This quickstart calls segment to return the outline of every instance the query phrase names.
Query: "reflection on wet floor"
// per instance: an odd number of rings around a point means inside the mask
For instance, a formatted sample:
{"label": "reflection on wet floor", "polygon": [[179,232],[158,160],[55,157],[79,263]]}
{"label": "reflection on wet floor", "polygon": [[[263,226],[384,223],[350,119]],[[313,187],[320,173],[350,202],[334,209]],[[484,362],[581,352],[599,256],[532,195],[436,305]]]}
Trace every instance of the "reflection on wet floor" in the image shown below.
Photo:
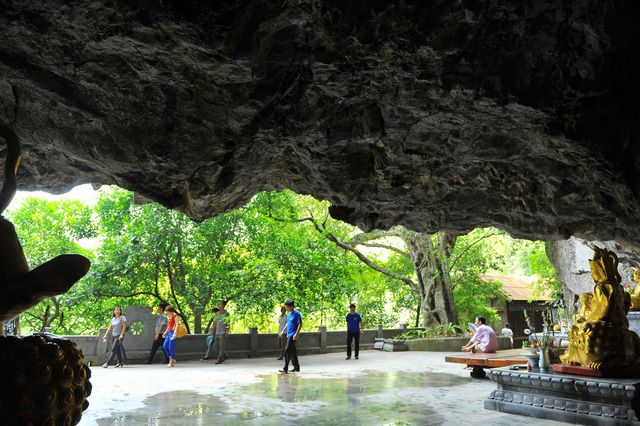
{"label": "reflection on wet floor", "polygon": [[204,395],[188,391],[163,392],[152,396],[144,400],[144,407],[132,412],[122,413],[114,412],[112,417],[98,419],[98,425],[116,424],[173,425],[209,425],[241,423],[245,424],[276,425],[318,424],[331,425],[353,424],[380,425],[425,425],[442,423],[444,418],[426,404],[413,404],[409,401],[400,402],[391,397],[397,390],[413,388],[417,389],[450,387],[470,383],[469,378],[440,373],[374,372],[365,372],[357,376],[345,378],[306,378],[303,373],[263,375],[259,383],[235,389],[222,397]]}

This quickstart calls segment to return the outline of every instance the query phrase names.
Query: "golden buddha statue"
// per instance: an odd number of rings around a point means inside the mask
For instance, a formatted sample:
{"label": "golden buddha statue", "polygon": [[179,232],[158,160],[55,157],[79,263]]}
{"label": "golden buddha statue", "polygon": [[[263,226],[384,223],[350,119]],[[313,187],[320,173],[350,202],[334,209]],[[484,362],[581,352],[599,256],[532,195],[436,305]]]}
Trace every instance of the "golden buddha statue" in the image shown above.
{"label": "golden buddha statue", "polygon": [[577,321],[575,322],[583,322],[586,320],[586,316],[590,313],[590,308],[593,297],[593,293],[584,293],[578,298],[580,299],[581,307],[578,314]]}
{"label": "golden buddha statue", "polygon": [[630,295],[631,301],[631,310],[640,310],[640,269],[633,269],[633,279],[637,284],[636,286]]}
{"label": "golden buddha statue", "polygon": [[[17,188],[16,179],[16,173],[21,158],[18,138],[12,133],[0,128],[0,142],[5,142],[7,147],[2,190],[0,194],[0,290],[2,294],[0,301],[0,324],[11,320],[20,314],[36,305],[45,298],[65,293],[74,284],[88,272],[91,262],[83,256],[74,254],[61,255],[31,270],[27,262],[13,224],[2,216],[3,211],[7,208],[14,196]],[[0,325],[0,335],[3,329]]]}
{"label": "golden buddha statue", "polygon": [[583,306],[582,314],[576,321],[569,331],[569,346],[566,354],[560,357],[565,364],[587,366],[593,369],[598,369],[627,366],[637,364],[640,360],[640,337],[634,332],[628,329],[627,314],[631,305],[630,295],[620,285],[621,278],[617,271],[618,259],[614,253],[594,246],[594,259],[590,260],[591,272],[595,285],[591,296],[585,296],[590,293],[583,294],[585,302],[590,299],[588,310]]}

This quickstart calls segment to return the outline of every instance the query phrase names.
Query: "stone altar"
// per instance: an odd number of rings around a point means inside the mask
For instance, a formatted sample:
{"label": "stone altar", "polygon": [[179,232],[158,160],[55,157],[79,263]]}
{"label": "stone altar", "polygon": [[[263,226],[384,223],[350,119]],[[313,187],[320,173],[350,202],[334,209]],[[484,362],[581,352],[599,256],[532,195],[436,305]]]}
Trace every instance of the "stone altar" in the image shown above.
{"label": "stone altar", "polygon": [[627,318],[629,322],[629,330],[631,330],[635,332],[640,335],[640,311],[635,311],[627,313]]}
{"label": "stone altar", "polygon": [[640,377],[625,379],[612,379],[588,377],[551,372],[547,373],[508,370],[508,368],[499,368],[486,371],[488,376],[497,383],[497,388],[483,401],[485,409],[537,418],[581,424],[616,425],[640,425],[638,414],[640,407],[639,391],[640,387]]}

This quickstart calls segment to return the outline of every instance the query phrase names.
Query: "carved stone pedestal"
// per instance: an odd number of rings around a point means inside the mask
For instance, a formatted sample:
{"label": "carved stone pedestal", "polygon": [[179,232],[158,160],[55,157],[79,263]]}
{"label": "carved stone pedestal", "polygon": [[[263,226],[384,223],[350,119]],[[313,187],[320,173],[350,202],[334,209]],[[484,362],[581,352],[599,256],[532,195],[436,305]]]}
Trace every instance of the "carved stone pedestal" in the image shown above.
{"label": "carved stone pedestal", "polygon": [[625,379],[611,379],[595,377],[588,377],[552,372],[548,373],[517,371],[506,368],[499,368],[487,371],[488,376],[497,383],[497,387],[484,402],[485,409],[537,418],[580,424],[614,425],[640,425],[640,377]]}
{"label": "carved stone pedestal", "polygon": [[631,330],[635,332],[640,335],[640,311],[631,311],[627,313],[627,318],[629,322],[629,330]]}

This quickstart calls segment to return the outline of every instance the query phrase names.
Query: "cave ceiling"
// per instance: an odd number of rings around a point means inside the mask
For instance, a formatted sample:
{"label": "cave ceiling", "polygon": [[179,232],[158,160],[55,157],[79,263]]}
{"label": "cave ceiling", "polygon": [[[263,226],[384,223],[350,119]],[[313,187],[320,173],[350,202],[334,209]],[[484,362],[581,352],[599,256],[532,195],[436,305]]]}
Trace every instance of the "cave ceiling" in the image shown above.
{"label": "cave ceiling", "polygon": [[200,220],[240,207],[259,191],[288,189],[332,202],[332,215],[368,230],[401,224],[415,230],[464,233],[476,227],[497,226],[517,237],[552,240],[570,237],[639,243],[639,134],[640,8],[637,1],[561,1],[287,0],[200,0],[72,1],[0,0],[0,133],[20,138],[23,158],[18,174],[18,189],[62,193],[81,183],[114,184]]}

